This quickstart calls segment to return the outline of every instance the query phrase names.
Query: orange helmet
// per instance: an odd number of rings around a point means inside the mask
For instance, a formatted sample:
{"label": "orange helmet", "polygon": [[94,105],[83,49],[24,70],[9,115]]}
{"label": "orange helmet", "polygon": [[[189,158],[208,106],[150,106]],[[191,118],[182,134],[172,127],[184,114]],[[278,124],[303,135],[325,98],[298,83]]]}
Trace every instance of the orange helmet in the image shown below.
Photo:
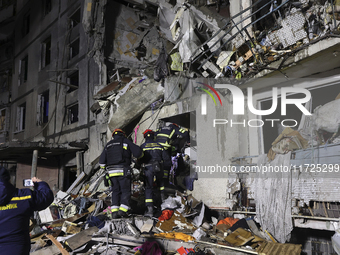
{"label": "orange helmet", "polygon": [[173,125],[177,127],[179,127],[179,125],[175,123],[170,124]]}
{"label": "orange helmet", "polygon": [[118,132],[122,133],[125,137],[126,136],[125,132],[123,130],[119,129],[115,129],[112,134],[112,136],[116,134],[118,134]]}
{"label": "orange helmet", "polygon": [[154,131],[150,129],[147,129],[143,132],[144,138],[149,134],[154,135]]}

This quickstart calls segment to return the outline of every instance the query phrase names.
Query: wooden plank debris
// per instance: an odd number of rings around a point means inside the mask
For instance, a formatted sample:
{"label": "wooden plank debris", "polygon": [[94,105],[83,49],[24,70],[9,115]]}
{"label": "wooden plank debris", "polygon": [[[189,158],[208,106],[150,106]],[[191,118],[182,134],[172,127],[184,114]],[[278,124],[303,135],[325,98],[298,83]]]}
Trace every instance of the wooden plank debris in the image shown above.
{"label": "wooden plank debris", "polygon": [[265,255],[273,255],[271,254],[280,255],[300,255],[301,253],[301,249],[302,245],[290,244],[275,243],[269,242],[263,242],[257,250],[258,253]]}
{"label": "wooden plank debris", "polygon": [[232,245],[236,246],[240,246],[244,245],[253,239],[254,239],[254,237],[251,232],[248,231],[242,228],[239,228],[237,229],[226,237],[225,240]]}
{"label": "wooden plank debris", "polygon": [[85,244],[91,240],[92,238],[92,234],[98,231],[98,228],[94,226],[82,231],[82,232],[79,233],[66,240],[65,243],[73,250]]}
{"label": "wooden plank debris", "polygon": [[52,222],[50,226],[50,227],[54,228],[55,227],[62,227],[62,226],[65,221],[74,222],[81,219],[83,217],[90,213],[88,212],[84,212],[86,213],[78,214],[77,214],[69,218],[65,219],[59,219],[55,221]]}
{"label": "wooden plank debris", "polygon": [[53,243],[59,250],[62,254],[63,255],[69,255],[69,252],[65,250],[61,244],[51,235],[46,235],[46,237],[50,239]]}

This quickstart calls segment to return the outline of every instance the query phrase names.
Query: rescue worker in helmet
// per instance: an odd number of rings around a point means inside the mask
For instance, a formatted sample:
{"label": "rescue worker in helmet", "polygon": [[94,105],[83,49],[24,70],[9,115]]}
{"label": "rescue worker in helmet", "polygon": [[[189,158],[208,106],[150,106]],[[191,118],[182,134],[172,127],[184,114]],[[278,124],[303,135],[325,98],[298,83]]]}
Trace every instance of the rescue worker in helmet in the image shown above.
{"label": "rescue worker in helmet", "polygon": [[139,158],[143,156],[143,152],[141,148],[128,139],[126,137],[125,133],[120,129],[115,129],[112,135],[112,139],[107,143],[101,155],[99,160],[99,164],[101,168],[105,168],[109,176],[112,188],[112,197],[111,214],[113,219],[117,218],[126,217],[129,215],[127,213],[130,208],[129,202],[131,195],[131,156],[132,154],[135,158]]}
{"label": "rescue worker in helmet", "polygon": [[[175,123],[171,123],[170,125],[162,127],[155,132],[155,136],[156,142],[163,146],[163,147],[165,151],[169,156],[171,159],[172,152],[172,146],[175,140],[179,141],[179,138],[184,139],[187,143],[191,143],[190,142],[189,132],[185,129],[181,128]],[[172,164],[171,160],[169,161],[171,162],[164,162],[163,166],[164,170],[163,169],[164,173],[163,179],[164,177],[165,185],[167,186],[169,182],[169,172],[171,168]],[[181,150],[183,148],[177,148],[177,150]]]}
{"label": "rescue worker in helmet", "polygon": [[154,200],[153,187],[154,177],[156,178],[157,188],[159,189],[161,196],[161,200],[164,201],[165,199],[164,183],[163,174],[162,168],[163,164],[167,165],[171,164],[171,158],[161,145],[154,141],[154,133],[151,129],[146,129],[143,133],[146,142],[141,145],[144,155],[141,159],[141,164],[145,172],[145,201],[147,209],[145,216],[152,217],[154,212]]}

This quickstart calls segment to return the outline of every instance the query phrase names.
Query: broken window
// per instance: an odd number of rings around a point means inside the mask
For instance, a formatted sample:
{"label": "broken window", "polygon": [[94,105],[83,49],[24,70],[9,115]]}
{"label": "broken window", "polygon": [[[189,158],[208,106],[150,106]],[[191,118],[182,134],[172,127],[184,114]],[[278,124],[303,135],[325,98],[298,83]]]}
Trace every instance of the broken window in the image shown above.
{"label": "broken window", "polygon": [[67,121],[67,125],[74,124],[72,123],[78,122],[78,118],[79,108],[78,102],[77,104],[72,105],[67,108],[67,117],[68,117]]}
{"label": "broken window", "polygon": [[73,13],[69,18],[69,28],[72,28],[76,26],[76,25],[80,23],[80,9],[79,9]]}
{"label": "broken window", "polygon": [[19,132],[24,130],[25,128],[26,110],[26,103],[24,103],[17,107],[16,124],[16,132]]}
{"label": "broken window", "polygon": [[64,177],[63,184],[63,191],[67,191],[68,189],[77,178],[77,166],[71,166],[69,167],[65,167]]}
{"label": "broken window", "polygon": [[[269,115],[261,116],[264,123],[262,127],[263,135],[264,152],[267,153],[271,147],[273,142],[282,132],[285,127],[281,125],[281,121],[286,120],[284,124],[287,126],[291,125],[295,125],[294,121],[288,121],[288,119],[295,120],[297,124],[293,129],[297,130],[300,124],[302,113],[297,107],[296,105],[291,104],[287,104],[286,112],[285,116],[281,114],[281,98],[278,98],[277,108],[275,112]],[[309,107],[304,104],[307,109],[309,108],[312,114],[316,107],[323,105],[331,101],[335,100],[335,98],[339,93],[338,84],[334,85],[328,86],[320,86],[322,85],[307,88],[311,93],[311,104]],[[266,110],[271,108],[272,104],[272,99],[266,99],[259,102],[260,103],[261,110]],[[306,96],[303,94],[292,94],[287,96],[287,98],[303,98]],[[265,121],[268,120],[274,119],[274,122],[270,121]]]}
{"label": "broken window", "polygon": [[52,0],[43,0],[43,2],[44,16],[45,16],[49,13],[51,12],[52,6]]}
{"label": "broken window", "polygon": [[0,76],[0,84],[1,86],[0,91],[3,92],[8,91],[8,86],[10,77],[8,76],[10,75],[5,74],[7,75],[4,75]]}
{"label": "broken window", "polygon": [[[79,87],[79,72],[78,70],[74,72],[67,77],[67,83],[75,86]],[[67,87],[67,93],[69,93],[75,90],[77,90],[77,88],[73,87]]]}
{"label": "broken window", "polygon": [[22,35],[23,37],[29,33],[30,29],[30,14],[28,13],[26,13],[23,18],[22,33]]}
{"label": "broken window", "polygon": [[69,49],[69,58],[71,59],[78,55],[79,54],[80,42],[79,38],[78,38],[75,40],[71,43],[70,42]]}
{"label": "broken window", "polygon": [[6,109],[1,109],[0,112],[0,131],[5,131],[6,129]]}
{"label": "broken window", "polygon": [[28,56],[26,55],[21,61],[20,59],[19,66],[19,85],[20,85],[26,82],[27,81],[28,71]]}
{"label": "broken window", "polygon": [[43,68],[48,65],[50,64],[51,60],[51,36],[49,36],[41,45],[41,68]]}
{"label": "broken window", "polygon": [[49,106],[49,91],[45,91],[44,93],[38,95],[37,108],[37,125],[40,125],[48,122]]}

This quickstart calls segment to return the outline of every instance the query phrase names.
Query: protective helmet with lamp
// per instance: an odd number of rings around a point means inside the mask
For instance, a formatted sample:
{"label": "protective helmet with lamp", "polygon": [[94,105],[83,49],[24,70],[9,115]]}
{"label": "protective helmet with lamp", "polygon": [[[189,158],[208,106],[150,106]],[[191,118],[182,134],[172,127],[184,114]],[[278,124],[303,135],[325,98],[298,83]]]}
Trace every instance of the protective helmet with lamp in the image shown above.
{"label": "protective helmet with lamp", "polygon": [[125,132],[123,130],[119,129],[115,129],[112,134],[112,136],[117,135],[115,134],[121,133],[125,136],[126,136]]}

